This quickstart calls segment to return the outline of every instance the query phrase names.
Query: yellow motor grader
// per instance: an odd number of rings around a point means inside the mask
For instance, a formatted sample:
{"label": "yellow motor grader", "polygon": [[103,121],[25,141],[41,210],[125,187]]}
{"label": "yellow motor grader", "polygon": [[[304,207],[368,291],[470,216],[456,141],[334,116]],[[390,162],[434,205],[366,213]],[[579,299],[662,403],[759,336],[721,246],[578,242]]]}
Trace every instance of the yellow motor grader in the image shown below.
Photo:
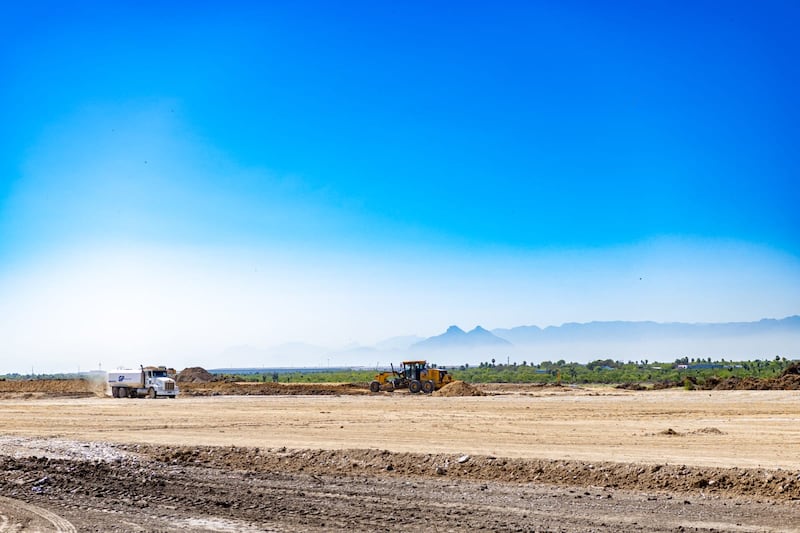
{"label": "yellow motor grader", "polygon": [[429,368],[425,360],[413,360],[411,361],[402,361],[400,370],[395,370],[392,364],[392,371],[385,371],[376,375],[374,380],[369,384],[372,392],[386,391],[391,392],[397,389],[407,388],[412,393],[431,393],[454,380],[446,370],[435,368]]}

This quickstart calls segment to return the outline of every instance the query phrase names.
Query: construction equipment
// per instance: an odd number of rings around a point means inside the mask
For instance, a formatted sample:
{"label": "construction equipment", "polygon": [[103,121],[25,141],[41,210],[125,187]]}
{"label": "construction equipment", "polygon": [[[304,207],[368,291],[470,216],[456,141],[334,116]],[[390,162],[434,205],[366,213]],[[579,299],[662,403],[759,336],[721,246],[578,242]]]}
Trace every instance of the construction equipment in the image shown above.
{"label": "construction equipment", "polygon": [[400,371],[395,370],[391,365],[391,371],[385,371],[376,375],[374,380],[369,384],[372,392],[386,391],[391,392],[397,389],[406,388],[412,393],[424,392],[429,394],[453,381],[452,377],[445,369],[430,368],[425,360],[413,360],[409,361],[402,361]]}
{"label": "construction equipment", "polygon": [[139,398],[144,397],[153,398],[160,397],[175,398],[179,392],[175,380],[169,377],[168,369],[164,366],[150,366],[146,367],[140,366],[140,370],[119,370],[108,372],[108,383],[111,388],[112,396],[116,398]]}

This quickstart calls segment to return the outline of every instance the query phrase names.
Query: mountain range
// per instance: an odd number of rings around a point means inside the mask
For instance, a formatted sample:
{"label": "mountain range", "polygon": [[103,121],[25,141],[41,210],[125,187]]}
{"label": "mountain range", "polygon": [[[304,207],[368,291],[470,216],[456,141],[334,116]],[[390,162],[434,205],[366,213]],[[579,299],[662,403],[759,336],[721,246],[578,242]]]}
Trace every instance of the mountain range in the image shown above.
{"label": "mountain range", "polygon": [[445,333],[425,339],[410,346],[410,350],[435,350],[445,348],[467,348],[501,346],[512,346],[511,342],[496,335],[479,326],[468,332],[466,332],[457,326],[453,325],[448,328]]}
{"label": "mountain range", "polygon": [[332,349],[300,343],[292,343],[264,349],[243,346],[227,349],[224,354],[227,365],[256,366],[304,366],[389,364],[411,356],[459,364],[496,358],[533,361],[547,359],[562,359],[579,362],[608,358],[627,360],[649,359],[666,361],[685,356],[696,356],[722,358],[769,358],[779,355],[791,358],[800,358],[800,315],[780,319],[764,319],[752,322],[702,323],[661,323],[649,321],[598,321],[586,323],[570,323],[542,328],[533,325],[487,330],[479,325],[468,332],[454,325],[441,334],[425,338],[412,335],[393,337],[370,346],[354,344],[340,349]]}
{"label": "mountain range", "polygon": [[782,319],[765,319],[755,322],[705,323],[661,323],[648,321],[634,322],[619,321],[580,323],[566,323],[561,326],[551,326],[543,329],[536,326],[521,326],[509,329],[494,329],[492,333],[515,344],[527,344],[545,341],[616,340],[633,340],[675,338],[699,339],[721,337],[756,335],[770,333],[800,332],[800,316],[792,316]]}

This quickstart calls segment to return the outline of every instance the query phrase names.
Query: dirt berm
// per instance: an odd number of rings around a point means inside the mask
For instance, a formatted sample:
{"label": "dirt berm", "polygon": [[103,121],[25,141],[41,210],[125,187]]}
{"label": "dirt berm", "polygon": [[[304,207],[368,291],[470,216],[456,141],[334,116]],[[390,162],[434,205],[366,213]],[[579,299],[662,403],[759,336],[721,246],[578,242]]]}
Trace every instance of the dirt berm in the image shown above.
{"label": "dirt berm", "polygon": [[180,383],[206,383],[214,380],[214,375],[210,373],[202,367],[189,367],[177,374],[176,381]]}
{"label": "dirt berm", "polygon": [[786,374],[776,378],[769,378],[763,379],[748,377],[743,378],[731,377],[723,379],[716,377],[712,377],[697,385],[697,388],[705,390],[800,390],[800,375],[794,374]]}
{"label": "dirt berm", "polygon": [[[685,387],[689,389],[706,390],[800,390],[800,363],[788,366],[779,377],[772,378],[740,377],[731,377],[723,378],[716,376],[712,376],[705,379],[699,379],[690,375],[685,376],[682,381],[673,381],[669,380],[653,383],[650,389],[657,390],[680,387]],[[648,388],[638,383],[629,382],[620,384],[615,388],[631,390],[648,390]]]}
{"label": "dirt berm", "polygon": [[36,379],[34,380],[0,380],[0,398],[42,398],[55,396],[60,397],[83,397],[106,396],[106,383],[102,380],[76,379]]}
{"label": "dirt berm", "polygon": [[484,396],[486,394],[478,389],[468,384],[463,381],[457,380],[446,385],[432,394],[436,396],[453,397]]}
{"label": "dirt berm", "polygon": [[622,489],[651,490],[675,493],[691,493],[702,491],[707,494],[756,497],[777,500],[800,500],[800,479],[796,471],[737,468],[707,468],[668,464],[645,465],[633,463],[588,462],[565,460],[511,459],[498,457],[445,454],[394,453],[384,450],[349,449],[345,450],[288,450],[284,448],[261,450],[257,448],[192,446],[167,448],[141,445],[123,447],[152,457],[167,464],[201,465],[230,470],[245,470],[253,472],[303,472],[307,474],[387,476],[418,476],[523,483],[544,483],[560,485],[574,485]]}

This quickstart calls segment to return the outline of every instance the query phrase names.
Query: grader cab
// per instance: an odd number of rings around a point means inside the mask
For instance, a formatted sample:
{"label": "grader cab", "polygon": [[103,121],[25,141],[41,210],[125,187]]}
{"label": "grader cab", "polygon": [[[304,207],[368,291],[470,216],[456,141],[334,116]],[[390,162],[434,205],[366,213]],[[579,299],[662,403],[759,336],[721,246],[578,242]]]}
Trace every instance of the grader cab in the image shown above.
{"label": "grader cab", "polygon": [[431,393],[454,380],[446,370],[435,368],[430,368],[425,360],[414,360],[412,361],[402,361],[400,370],[395,370],[393,366],[391,371],[382,372],[376,375],[375,379],[370,384],[370,391],[377,392],[382,390],[391,392],[397,389],[406,388],[412,393]]}

